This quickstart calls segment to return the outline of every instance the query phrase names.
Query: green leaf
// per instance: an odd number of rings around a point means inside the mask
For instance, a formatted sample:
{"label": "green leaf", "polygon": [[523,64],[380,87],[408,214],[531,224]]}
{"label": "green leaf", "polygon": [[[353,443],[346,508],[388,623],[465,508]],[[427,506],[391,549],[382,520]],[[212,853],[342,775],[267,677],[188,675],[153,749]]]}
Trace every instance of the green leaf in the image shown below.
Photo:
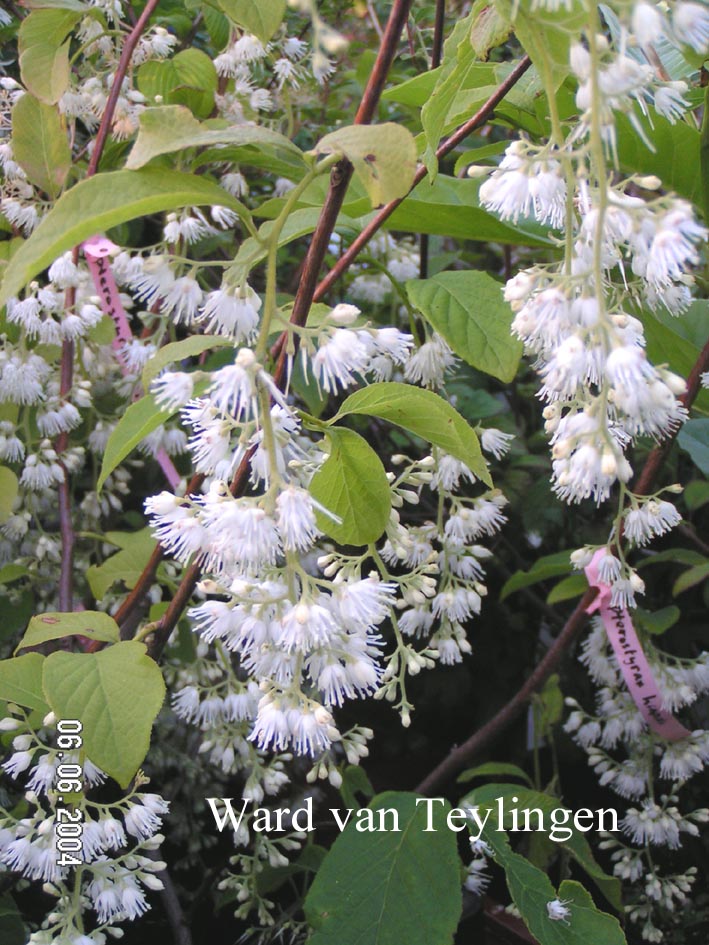
{"label": "green leaf", "polygon": [[515,777],[525,782],[531,787],[533,786],[530,777],[523,769],[516,765],[509,763],[492,761],[464,770],[456,779],[457,783],[467,783],[477,778],[505,776]]}
{"label": "green leaf", "polygon": [[218,0],[219,5],[230,21],[258,37],[264,43],[271,39],[283,20],[286,8],[286,0],[241,0]]}
{"label": "green leaf", "polygon": [[224,145],[251,146],[285,154],[292,159],[299,160],[302,168],[307,167],[303,152],[285,136],[263,127],[251,125],[216,127],[214,122],[209,124],[197,121],[188,109],[179,105],[171,105],[147,109],[140,115],[138,136],[126,163],[128,169],[140,168],[156,156],[193,147]]}
{"label": "green leaf", "polygon": [[201,50],[192,48],[178,52],[174,57],[164,60],[150,60],[139,67],[137,74],[138,90],[152,102],[159,96],[167,106],[185,105],[199,117],[207,118],[214,108],[214,98],[218,83],[218,79],[215,67],[211,59]]}
{"label": "green leaf", "polygon": [[[386,223],[387,229],[444,236],[452,239],[500,242],[504,244],[531,246],[552,246],[544,227],[529,221],[521,221],[516,225],[503,222],[480,207],[478,197],[481,181],[477,180],[452,178],[439,175],[432,186],[427,180],[419,184],[412,193],[392,214]],[[354,214],[355,208],[347,206],[347,211]]]}
{"label": "green leaf", "polygon": [[0,467],[0,524],[6,522],[10,516],[18,493],[18,481],[17,477],[13,471],[6,467]]}
{"label": "green leaf", "polygon": [[547,603],[551,605],[575,598],[582,595],[588,589],[588,584],[584,574],[572,574],[565,578],[553,587],[546,598]]}
{"label": "green leaf", "polygon": [[[456,98],[462,89],[472,84],[477,86],[476,77],[492,75],[486,70],[482,73],[476,69],[476,56],[471,39],[471,30],[476,13],[475,8],[466,18],[458,21],[444,44],[441,68],[436,71],[435,83],[425,98],[418,104],[422,105],[421,119],[426,145],[423,159],[432,181],[436,177],[438,166],[436,150],[447,126],[447,119]],[[483,100],[486,94],[482,93]]]}
{"label": "green leaf", "polygon": [[12,110],[12,148],[14,158],[23,169],[30,181],[54,199],[64,187],[71,165],[71,153],[66,135],[57,107],[45,104],[30,94],[23,94]]}
{"label": "green leaf", "polygon": [[470,165],[485,163],[494,166],[494,162],[491,162],[491,158],[495,157],[504,152],[507,146],[507,141],[501,141],[471,149],[464,152],[457,157],[454,167],[454,173],[457,177]]}
{"label": "green leaf", "polygon": [[677,440],[681,448],[689,454],[695,464],[705,475],[709,475],[709,418],[688,420],[678,433]]}
{"label": "green leaf", "polygon": [[120,632],[115,620],[106,613],[95,611],[83,611],[74,613],[43,613],[32,618],[22,639],[15,651],[38,646],[48,641],[76,635],[80,635],[95,641],[117,643],[120,639]]}
{"label": "green leaf", "polygon": [[454,352],[472,366],[505,382],[509,382],[515,377],[523,348],[521,342],[512,336],[510,328],[513,318],[512,310],[503,297],[502,286],[485,272],[470,270],[441,272],[429,279],[406,281],[406,289],[411,303],[447,342]]}
{"label": "green leaf", "polygon": [[701,564],[708,559],[702,554],[694,549],[680,548],[672,548],[662,552],[652,553],[647,557],[640,560],[637,565],[638,569],[651,565],[669,562],[675,564],[692,565]]}
{"label": "green leaf", "polygon": [[10,563],[0,568],[0,584],[9,584],[14,582],[29,574],[30,573],[28,568],[22,565]]}
{"label": "green leaf", "polygon": [[330,444],[330,455],[321,468],[312,478],[309,491],[318,502],[341,520],[339,524],[325,514],[317,513],[317,522],[320,529],[341,544],[366,545],[376,541],[380,537],[388,522],[391,506],[391,496],[385,469],[376,453],[362,437],[350,430],[337,428],[326,431]]}
{"label": "green leaf", "polygon": [[347,765],[342,772],[342,783],[339,790],[345,804],[349,807],[356,809],[360,806],[355,793],[361,793],[365,798],[370,799],[374,797],[375,791],[371,784],[366,772],[360,765]]}
{"label": "green leaf", "polygon": [[676,579],[672,589],[672,595],[675,597],[697,585],[709,578],[709,560],[705,560],[705,562],[691,567]]}
{"label": "green leaf", "polygon": [[557,576],[565,575],[572,571],[572,565],[570,559],[571,550],[567,550],[542,557],[536,561],[528,571],[518,571],[509,578],[503,587],[500,596],[501,601],[516,591]]}
{"label": "green leaf", "polygon": [[74,10],[54,9],[41,9],[33,12],[23,19],[18,34],[20,72],[23,83],[29,92],[46,104],[55,104],[69,85],[70,72],[69,59],[69,41],[64,41],[83,14]]}
{"label": "green leaf", "polygon": [[539,7],[533,0],[495,0],[495,4],[502,17],[512,20],[515,34],[541,75],[548,76],[550,83],[557,90],[570,71],[569,56],[572,39],[586,26],[587,14],[582,4],[576,0],[571,0],[570,9],[548,9]]}
{"label": "green leaf", "polygon": [[146,362],[142,375],[142,382],[144,390],[148,392],[152,381],[164,368],[173,363],[202,353],[213,348],[234,346],[233,340],[225,337],[210,335],[193,335],[182,340],[164,345]]}
{"label": "green leaf", "polygon": [[202,177],[163,169],[144,169],[137,171],[118,171],[100,174],[81,182],[63,194],[37,228],[9,261],[0,290],[0,306],[20,290],[60,255],[95,234],[140,216],[188,206],[221,205],[239,212],[241,205],[218,185]]}
{"label": "green leaf", "polygon": [[679,608],[673,605],[671,605],[654,612],[650,612],[638,607],[634,612],[634,621],[639,628],[652,635],[661,635],[677,623],[681,615]]}
{"label": "green leaf", "polygon": [[416,143],[410,132],[400,124],[384,123],[379,125],[356,125],[344,127],[327,135],[318,142],[314,149],[319,154],[342,154],[350,161],[367,192],[374,207],[405,197],[413,185],[417,159]]}
{"label": "green leaf", "polygon": [[40,711],[44,716],[50,709],[45,698],[42,685],[42,674],[45,657],[38,653],[29,653],[22,656],[0,661],[0,700],[11,702],[30,709]]}
{"label": "green leaf", "polygon": [[19,911],[12,897],[8,893],[0,898],[0,941],[5,945],[25,945],[28,939],[28,934],[26,930]]}
{"label": "green leaf", "polygon": [[[656,365],[667,364],[671,370],[683,377],[688,376],[697,360],[706,341],[706,328],[709,306],[706,300],[695,301],[680,319],[669,314],[641,312],[637,313],[643,322],[645,333],[648,358]],[[694,406],[709,413],[709,391],[700,388]]]}
{"label": "green leaf", "polygon": [[[684,120],[673,124],[653,111],[651,118],[643,116],[638,108],[634,116],[636,122],[631,122],[628,116],[619,112],[616,116],[617,151],[620,168],[630,174],[657,175],[669,189],[702,207],[702,177],[698,170],[700,158],[700,132]],[[646,138],[653,142],[653,148],[649,147],[638,133],[637,124],[645,129]]]}
{"label": "green leaf", "polygon": [[133,588],[150,558],[155,547],[155,541],[149,528],[145,528],[131,534],[110,532],[105,535],[106,540],[119,544],[121,550],[110,556],[102,565],[93,565],[88,569],[86,577],[92,592],[96,600],[102,600],[109,588],[119,580],[128,588]]}
{"label": "green leaf", "polygon": [[[490,784],[477,789],[460,803],[464,806],[478,806],[491,812],[482,831],[482,838],[492,847],[496,860],[505,870],[509,890],[529,929],[541,945],[589,945],[592,941],[608,945],[625,942],[616,919],[603,913],[595,912],[604,919],[597,936],[590,934],[588,926],[584,926],[587,937],[579,937],[582,929],[577,927],[573,909],[569,925],[549,920],[546,904],[558,897],[547,875],[523,857],[512,851],[507,834],[500,831],[500,827],[511,826],[509,811],[516,807],[519,811],[539,809],[542,813],[545,833],[553,828],[552,811],[564,809],[558,798],[513,784]],[[576,830],[571,819],[564,825],[572,832],[568,839],[554,841],[571,856],[589,876],[614,908],[621,910],[621,884],[618,879],[605,873],[595,860],[583,832]],[[501,825],[498,819],[498,805],[501,799],[505,816]],[[537,817],[530,815],[531,822],[536,827]],[[615,927],[622,938],[613,937]],[[609,933],[607,938],[601,932],[605,929]]]}
{"label": "green leaf", "polygon": [[174,414],[175,410],[163,410],[156,403],[153,395],[149,394],[128,407],[109,437],[103,456],[101,471],[97,484],[97,491],[101,489],[107,478],[113,471],[133,450],[145,438]]}
{"label": "green leaf", "polygon": [[[398,813],[399,831],[360,832],[352,820],[336,840],[323,862],[307,895],[304,908],[307,920],[315,930],[308,940],[309,945],[450,945],[459,919],[461,906],[459,864],[455,835],[446,825],[447,802],[433,805],[432,824],[434,831],[426,832],[427,812],[423,802],[416,806],[416,795],[388,792],[375,797],[367,811],[394,810]],[[389,814],[388,821],[391,825],[393,815]]]}
{"label": "green leaf", "polygon": [[511,31],[511,23],[500,12],[490,0],[476,0],[472,10],[473,20],[470,35],[470,42],[475,55],[478,59],[487,60],[490,50],[506,41]]}
{"label": "green leaf", "polygon": [[695,511],[709,502],[709,482],[704,480],[697,479],[690,482],[686,486],[683,493],[683,498],[687,508],[691,511]]}
{"label": "green leaf", "polygon": [[492,481],[480,448],[478,439],[472,428],[450,404],[436,393],[406,384],[391,382],[383,382],[370,385],[355,392],[344,401],[331,423],[351,414],[361,414],[378,417],[403,428],[440,448],[467,465],[477,478],[492,488]]}
{"label": "green leaf", "polygon": [[122,788],[126,788],[147,754],[152,724],[163,703],[165,688],[161,673],[156,663],[147,655],[144,644],[134,641],[124,641],[95,653],[77,654],[58,651],[45,658],[43,682],[46,699],[58,718],[79,719],[83,724],[84,749],[91,761],[116,780]]}

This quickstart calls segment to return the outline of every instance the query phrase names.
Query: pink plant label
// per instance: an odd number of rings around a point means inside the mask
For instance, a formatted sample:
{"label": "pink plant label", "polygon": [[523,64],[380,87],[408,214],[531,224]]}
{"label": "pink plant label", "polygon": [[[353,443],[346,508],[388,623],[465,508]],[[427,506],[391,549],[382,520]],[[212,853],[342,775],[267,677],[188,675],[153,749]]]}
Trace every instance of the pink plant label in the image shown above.
{"label": "pink plant label", "polygon": [[[112,344],[123,373],[128,373],[123,353],[123,346],[131,342],[133,337],[128,318],[121,303],[118,290],[110,264],[110,257],[119,251],[119,247],[106,237],[94,236],[84,242],[82,246],[86,260],[104,312],[112,319],[116,327],[116,335]],[[170,486],[175,490],[182,478],[163,447],[156,454],[155,458],[163,471]]]}
{"label": "pink plant label", "polygon": [[585,571],[590,586],[598,588],[598,595],[587,609],[588,613],[599,613],[628,689],[645,721],[657,733],[671,742],[688,737],[692,734],[670,713],[665,710],[660,690],[638,638],[627,608],[611,605],[611,589],[609,585],[601,581],[598,573],[599,561],[606,553],[605,549],[599,549]]}
{"label": "pink plant label", "polygon": [[110,256],[119,251],[119,247],[107,238],[100,236],[95,236],[83,242],[83,249],[96,289],[101,301],[101,308],[113,321],[116,327],[116,337],[113,342],[113,347],[118,351],[123,344],[131,340],[132,334],[126,313],[121,303],[117,286],[110,265]]}

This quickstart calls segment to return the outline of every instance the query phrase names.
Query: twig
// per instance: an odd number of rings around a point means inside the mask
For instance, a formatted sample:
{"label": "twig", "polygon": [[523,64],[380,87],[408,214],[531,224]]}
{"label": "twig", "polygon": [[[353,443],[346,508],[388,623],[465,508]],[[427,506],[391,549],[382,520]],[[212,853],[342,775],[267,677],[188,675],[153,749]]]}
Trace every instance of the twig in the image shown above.
{"label": "twig", "polygon": [[[299,324],[305,324],[313,299],[313,295],[319,274],[352,171],[351,164],[341,161],[333,168],[328,193],[306,256],[302,274],[290,321]],[[368,123],[372,119],[398,46],[402,28],[407,19],[412,0],[395,0],[384,33],[377,58],[355,117],[355,123]],[[148,653],[158,660],[201,575],[200,565],[194,564],[188,567],[172,600],[154,632],[148,639]],[[250,451],[241,462],[230,487],[233,496],[242,495],[247,484],[251,455]],[[274,376],[275,382],[282,388],[285,382],[287,365],[284,345]]]}
{"label": "twig", "polygon": [[[440,65],[442,57],[443,41],[443,34],[445,19],[445,0],[436,0],[433,41],[432,46],[430,67],[432,71]],[[419,277],[424,280],[428,275],[429,234],[421,233],[419,239]]]}
{"label": "twig", "polygon": [[[412,186],[406,195],[385,205],[353,241],[315,289],[312,301],[319,302],[325,297],[332,287],[350,267],[362,251],[396,209],[426,176],[426,168],[422,165],[417,169]],[[528,56],[524,56],[510,74],[476,113],[439,146],[435,155],[439,161],[446,156],[474,130],[486,122],[492,114],[495,108],[532,64]],[[281,354],[287,342],[288,332],[284,330],[271,348],[271,355],[275,358]]]}
{"label": "twig", "polygon": [[[64,472],[64,477],[58,488],[58,503],[62,554],[58,590],[58,602],[61,612],[73,611],[73,567],[75,538],[72,521],[71,496],[67,469],[61,458],[68,445],[68,434],[64,432],[57,437],[55,449]],[[149,0],[144,10],[125,42],[86,173],[88,179],[95,174],[103,151],[127,69],[134,49],[150,16],[160,0]],[[66,397],[70,393],[73,383],[74,342],[66,338],[62,343],[60,374],[60,397]],[[65,312],[71,312],[75,306],[76,293],[74,288],[68,288],[65,294]],[[73,264],[78,262],[79,250],[76,246],[73,251]]]}
{"label": "twig", "polygon": [[[644,495],[649,493],[657,474],[673,443],[675,432],[652,450],[632,491],[639,495]],[[683,405],[688,409],[696,398],[701,386],[701,376],[709,367],[709,342],[708,340],[692,369],[687,379],[687,389],[685,393],[680,399]]]}
{"label": "twig", "polygon": [[497,714],[460,745],[453,749],[445,759],[425,777],[415,789],[417,793],[426,795],[437,789],[468,763],[471,758],[490,742],[494,740],[505,728],[521,714],[532,695],[539,690],[552,672],[586,620],[586,608],[590,605],[597,593],[595,588],[586,592],[567,621],[562,630],[528,679],[516,694],[503,707]]}
{"label": "twig", "polygon": [[[172,932],[174,945],[192,945],[192,939],[190,927],[181,905],[172,877],[167,868],[155,874],[163,882],[163,888],[159,894]],[[159,857],[158,851],[146,851],[148,856],[156,861]]]}
{"label": "twig", "polygon": [[[54,448],[63,471],[63,479],[58,488],[58,500],[61,546],[62,551],[58,591],[58,602],[60,611],[69,612],[73,610],[73,562],[75,537],[73,527],[71,509],[71,495],[67,468],[61,458],[68,445],[68,432],[61,432],[57,438]],[[73,341],[66,339],[62,342],[62,349],[60,369],[60,398],[66,397],[70,392],[73,382],[73,369],[74,347]],[[71,311],[75,303],[76,289],[72,287],[65,291],[65,311]]]}
{"label": "twig", "polygon": [[[315,302],[320,301],[351,265],[359,254],[406,197],[402,197],[385,205],[355,239],[317,287],[313,297]],[[532,63],[526,55],[493,94],[478,111],[478,112],[440,145],[436,152],[437,160],[441,159],[447,155],[474,130],[487,122],[495,108],[528,69]],[[409,193],[426,177],[427,169],[421,165],[417,170],[412,187]]]}
{"label": "twig", "polygon": [[149,19],[158,5],[159,0],[148,0],[140,16],[125,41],[101,121],[88,167],[86,176],[91,177],[96,173],[105,145],[113,119],[118,100],[120,96],[123,81],[127,72],[133,53]]}
{"label": "twig", "polygon": [[[596,588],[588,590],[566,622],[561,632],[523,686],[502,709],[463,743],[454,749],[416,788],[417,793],[429,794],[447,781],[493,740],[521,714],[532,695],[541,688],[585,622],[587,608],[595,597]],[[677,430],[650,453],[633,490],[637,495],[645,495],[650,493],[662,463],[676,436]],[[696,398],[701,385],[701,376],[709,367],[709,342],[708,340],[688,376],[686,392],[681,399],[688,410]]]}

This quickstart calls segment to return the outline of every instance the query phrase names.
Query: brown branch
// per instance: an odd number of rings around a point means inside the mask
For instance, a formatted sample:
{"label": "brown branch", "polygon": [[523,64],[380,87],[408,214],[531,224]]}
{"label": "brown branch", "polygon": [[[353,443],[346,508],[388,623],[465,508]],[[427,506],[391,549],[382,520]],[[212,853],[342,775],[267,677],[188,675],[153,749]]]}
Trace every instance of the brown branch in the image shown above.
{"label": "brown branch", "polygon": [[[59,435],[55,443],[55,449],[65,476],[58,489],[58,502],[61,544],[62,551],[58,589],[58,603],[60,611],[68,612],[73,610],[73,570],[75,535],[72,522],[71,493],[67,469],[61,458],[68,445],[68,435],[65,431]],[[147,21],[160,0],[149,0],[144,10],[125,42],[101,122],[85,177],[90,178],[95,174],[103,152],[121,89],[133,52]],[[60,397],[67,397],[73,385],[74,342],[66,338],[62,343],[60,374]],[[65,291],[65,312],[71,312],[75,306],[76,294],[74,287]],[[78,262],[79,250],[76,246],[73,251],[73,264]]]}
{"label": "brown branch", "polygon": [[[585,594],[566,622],[561,632],[523,686],[494,716],[463,743],[452,751],[415,789],[418,793],[427,794],[438,789],[492,741],[522,713],[531,696],[541,688],[575,638],[585,622],[587,609],[597,593],[596,588],[591,588]],[[659,446],[655,447],[649,455],[633,490],[637,495],[645,495],[650,493],[662,463],[676,436],[676,430]],[[689,409],[695,400],[701,385],[701,376],[709,367],[709,342],[708,340],[692,369],[687,381],[687,390],[681,399],[684,406]]]}
{"label": "brown branch", "polygon": [[113,82],[103,114],[88,167],[86,176],[91,177],[96,173],[108,136],[121,90],[122,84],[128,70],[133,53],[149,19],[158,5],[159,0],[148,0],[139,18],[125,40]]}
{"label": "brown branch", "polygon": [[426,795],[436,790],[460,770],[484,747],[493,740],[512,722],[523,712],[529,699],[539,690],[558,664],[561,658],[585,623],[586,610],[597,594],[595,587],[586,592],[565,624],[559,635],[519,691],[484,725],[460,745],[453,749],[445,759],[425,777],[415,789],[417,793]]}
{"label": "brown branch", "polygon": [[[324,298],[332,287],[352,265],[358,256],[391,215],[426,176],[428,170],[421,164],[416,172],[412,186],[406,195],[385,205],[355,239],[315,289],[311,301],[318,302]],[[496,107],[529,68],[532,61],[525,55],[510,74],[476,113],[439,146],[436,152],[436,157],[438,161],[446,156],[473,131],[488,121]],[[283,331],[271,349],[271,354],[274,359],[282,354],[288,338],[288,331]]]}
{"label": "brown branch", "polygon": [[[317,287],[314,296],[314,301],[320,301],[351,265],[359,254],[403,201],[407,197],[403,197],[385,205],[356,238]],[[532,63],[526,55],[482,107],[478,112],[440,145],[435,154],[438,160],[446,156],[473,131],[488,121],[495,108],[528,69]],[[426,177],[427,171],[423,165],[418,168],[409,194]]]}
{"label": "brown branch", "polygon": [[[445,0],[436,0],[434,24],[434,33],[432,46],[430,67],[433,71],[441,64],[443,45],[443,35],[445,20]],[[419,278],[424,279],[428,277],[429,243],[429,234],[421,233],[419,239]]]}
{"label": "brown branch", "polygon": [[[61,457],[68,447],[68,432],[61,432],[53,445],[63,472],[63,479],[58,488],[58,501],[61,547],[61,557],[58,590],[58,604],[60,612],[69,612],[73,610],[73,569],[75,536],[72,521],[71,494],[68,471]],[[68,396],[73,384],[74,342],[68,339],[63,339],[60,367],[60,399]],[[75,305],[76,289],[72,287],[65,290],[64,304],[66,313],[72,311]],[[79,253],[75,249],[73,254],[75,264]]]}
{"label": "brown branch", "polygon": [[[649,493],[661,466],[670,450],[677,431],[669,437],[651,451],[633,489],[636,494],[644,495]],[[701,375],[709,369],[709,342],[708,340],[692,369],[687,379],[687,389],[685,393],[680,399],[682,404],[688,409],[693,403],[701,387]]]}
{"label": "brown branch", "polygon": [[[301,325],[305,324],[312,302],[317,280],[346,190],[352,171],[348,162],[341,161],[333,169],[328,192],[304,262],[303,270],[290,321]],[[384,33],[378,55],[355,117],[355,123],[368,123],[372,119],[397,49],[402,29],[408,15],[412,0],[395,0]],[[192,594],[201,574],[200,566],[193,564],[188,567],[168,608],[148,640],[148,653],[158,660]],[[243,459],[230,486],[232,495],[241,496],[246,488],[252,450]],[[285,383],[287,366],[284,347],[274,374],[274,380],[282,389]],[[141,575],[140,582],[143,594],[150,583]],[[141,598],[135,594],[130,605],[131,610],[137,606]]]}

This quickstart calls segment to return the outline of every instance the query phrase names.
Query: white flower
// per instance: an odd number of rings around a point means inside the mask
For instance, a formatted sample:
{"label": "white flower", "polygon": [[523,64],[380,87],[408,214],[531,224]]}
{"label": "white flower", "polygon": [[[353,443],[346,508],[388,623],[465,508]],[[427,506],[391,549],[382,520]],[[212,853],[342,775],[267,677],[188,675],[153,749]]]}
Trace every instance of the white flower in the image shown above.
{"label": "white flower", "polygon": [[276,503],[277,509],[276,519],[283,543],[284,549],[292,551],[307,551],[320,533],[316,524],[312,498],[306,490],[290,485],[279,493]]}
{"label": "white flower", "polygon": [[509,444],[514,438],[514,434],[505,433],[495,428],[485,428],[481,435],[481,445],[484,451],[489,453],[499,460],[509,451]]}
{"label": "white flower", "polygon": [[173,411],[178,409],[189,401],[193,393],[193,379],[191,374],[184,372],[165,372],[151,383],[151,390],[155,397],[156,404]]}
{"label": "white flower", "polygon": [[261,307],[261,298],[248,286],[237,288],[225,288],[210,292],[197,320],[206,323],[205,327],[208,332],[223,334],[233,337],[236,342],[247,342],[253,339],[259,324],[259,311]]}
{"label": "white flower", "polygon": [[310,360],[310,364],[313,376],[318,386],[328,393],[335,393],[339,387],[344,389],[356,382],[355,374],[361,374],[367,369],[367,349],[356,332],[343,328],[338,328],[331,331],[319,345],[317,350]]}
{"label": "white flower", "polygon": [[704,54],[709,46],[709,11],[703,4],[688,2],[679,3],[674,7],[672,19],[673,30],[679,40],[689,45],[699,54]]}
{"label": "white flower", "polygon": [[410,382],[420,384],[425,387],[437,387],[442,384],[446,372],[455,362],[455,357],[444,339],[439,334],[434,334],[430,341],[426,342],[413,352],[409,358],[404,371],[406,379]]}
{"label": "white flower", "polygon": [[568,916],[572,913],[568,906],[571,900],[564,900],[554,899],[546,904],[548,918],[553,921],[562,921],[564,924],[569,925]]}
{"label": "white flower", "polygon": [[176,279],[163,298],[160,311],[171,316],[176,323],[184,322],[190,325],[202,301],[202,291],[195,279],[189,275]]}

